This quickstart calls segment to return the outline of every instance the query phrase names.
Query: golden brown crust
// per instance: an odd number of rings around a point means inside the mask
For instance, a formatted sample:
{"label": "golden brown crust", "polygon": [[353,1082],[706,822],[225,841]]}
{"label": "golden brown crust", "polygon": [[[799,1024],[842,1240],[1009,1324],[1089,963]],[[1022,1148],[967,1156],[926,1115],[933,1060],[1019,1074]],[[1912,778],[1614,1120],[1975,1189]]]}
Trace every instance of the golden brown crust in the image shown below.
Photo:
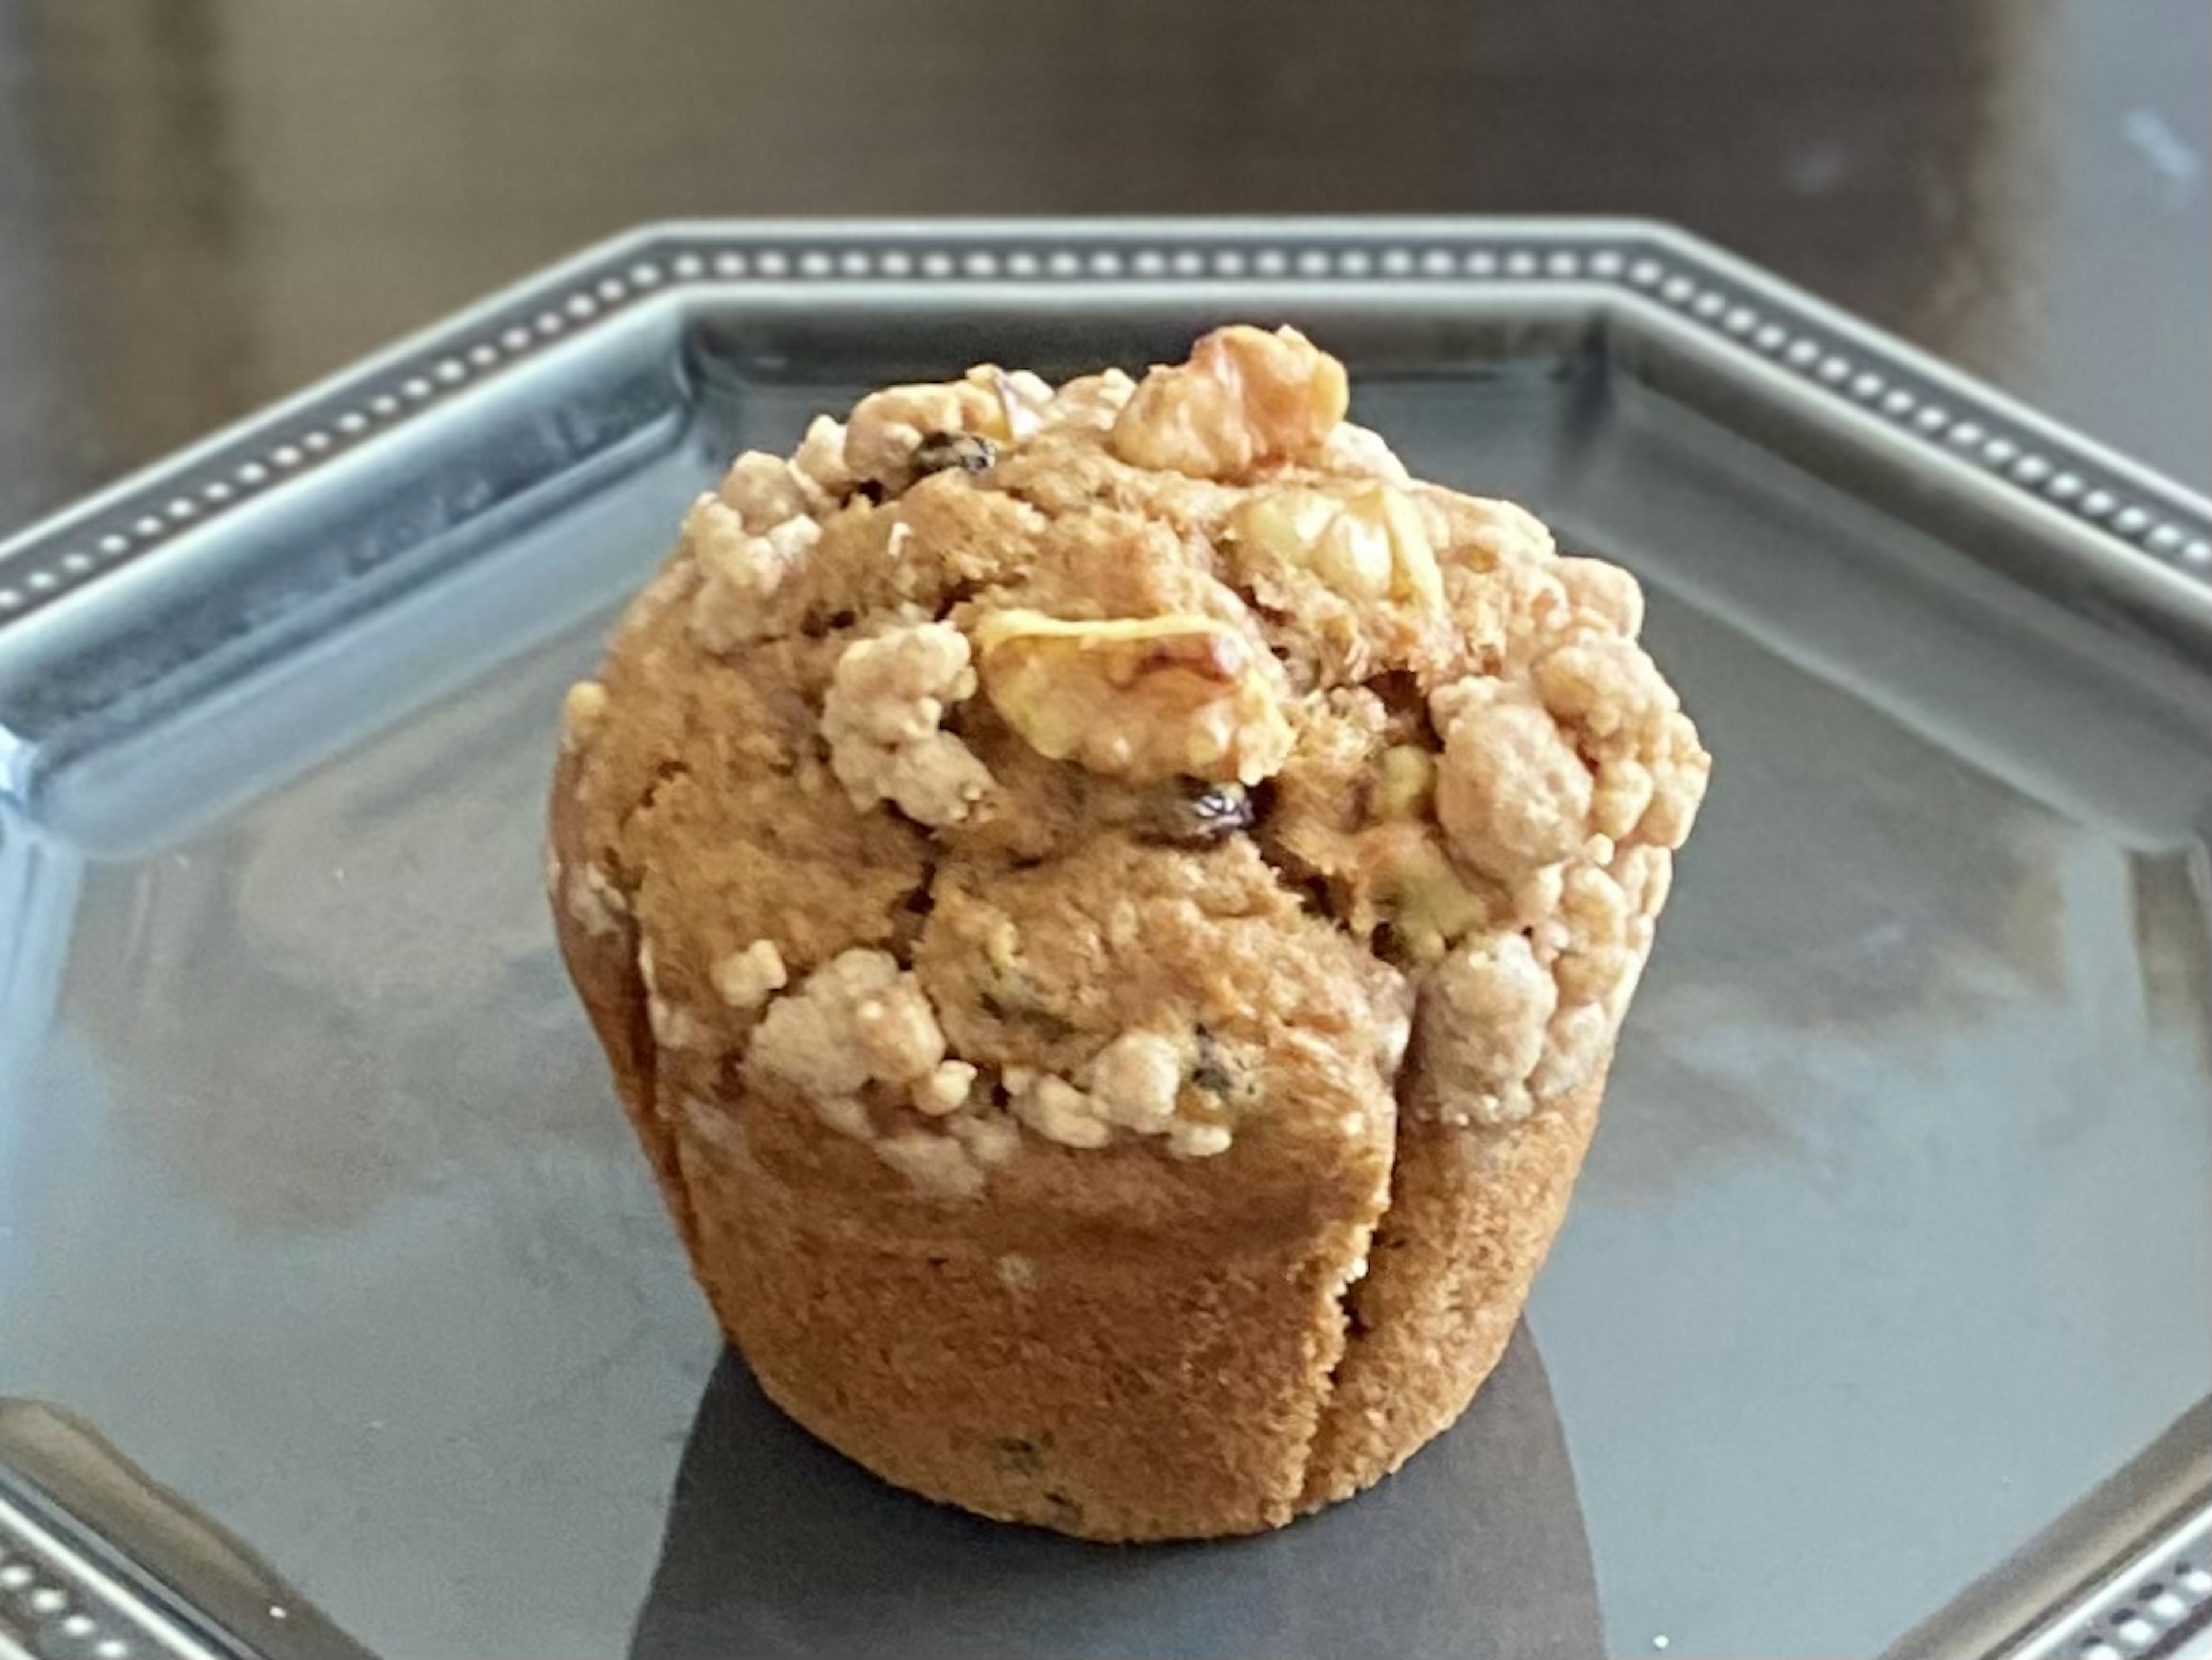
{"label": "golden brown crust", "polygon": [[1301,1508],[1311,1509],[1346,1497],[1389,1474],[1458,1417],[1498,1361],[1559,1224],[1597,1118],[1602,1077],[1579,1088],[1555,1109],[1502,1129],[1452,1126],[1411,1116],[1401,1124],[1389,1207],[1369,1247],[1369,1271],[1347,1293],[1348,1339],[1306,1469]]}
{"label": "golden brown crust", "polygon": [[[1385,1201],[1395,1113],[1388,1095],[1321,1077],[1297,1048],[1265,1055],[1268,1073],[1255,1087],[1297,1108],[1243,1138],[1233,1181],[1204,1163],[1176,1164],[1134,1145],[1104,1153],[1041,1146],[1000,1173],[989,1206],[951,1210],[916,1195],[854,1140],[827,1136],[805,1102],[757,1079],[740,1116],[714,1103],[688,1054],[659,1067],[628,928],[595,935],[565,906],[555,907],[560,943],[716,1315],[774,1399],[814,1433],[902,1487],[991,1515],[1109,1540],[1201,1536],[1279,1526],[1296,1513],[1328,1382],[1343,1352],[1342,1292]],[[1290,1018],[1345,1019],[1313,1006],[1328,982],[1299,963],[1256,952],[1228,957],[1231,984],[1212,984],[1224,1046],[1241,1043],[1250,1006],[1279,1006]],[[920,960],[945,960],[949,985],[984,959],[960,945],[978,915],[952,873]],[[1024,964],[1045,997],[1089,965],[1065,961],[1073,946],[1046,938]],[[556,849],[574,857],[572,767],[555,777]],[[1047,1061],[1065,1040],[1016,1028],[1003,1046]],[[1236,965],[1284,970],[1273,987],[1237,982]],[[1308,1141],[1303,1116],[1326,1121],[1327,1141]],[[1155,948],[1175,934],[1170,925],[1142,932]],[[1219,978],[1193,962],[1194,987]],[[1340,1126],[1356,1110],[1364,1118],[1351,1137]]]}
{"label": "golden brown crust", "polygon": [[1633,638],[1641,600],[1626,574],[1557,554],[1519,510],[1412,483],[1374,435],[1343,425],[1342,371],[1297,337],[1230,330],[1144,386],[1109,374],[1054,388],[993,370],[864,399],[847,427],[818,422],[793,461],[742,456],[616,633],[600,678],[571,692],[551,796],[548,878],[562,950],[708,1298],[770,1395],[813,1432],[901,1485],[975,1510],[1104,1539],[1192,1536],[1267,1528],[1378,1479],[1456,1416],[1495,1361],[1554,1231],[1594,1122],[1605,1063],[1704,777],[1704,751]]}
{"label": "golden brown crust", "polygon": [[[776,1402],[813,1433],[902,1487],[988,1515],[1107,1540],[1194,1537],[1260,1530],[1372,1485],[1455,1420],[1498,1361],[1557,1227],[1595,1122],[1601,1085],[1587,1085],[1556,1110],[1498,1131],[1417,1122],[1399,1125],[1387,1213],[1370,1237],[1358,1207],[1333,1227],[1205,1207],[1140,1229],[1075,1151],[1033,1174],[1023,1200],[975,1213],[916,1209],[895,1233],[883,1213],[880,1175],[857,1157],[807,1184],[771,1173],[770,1161],[806,1168],[819,1134],[794,1110],[769,1121],[765,1161],[731,1116],[702,1112],[670,1122],[657,1111],[642,989],[622,954],[561,913],[559,938],[718,1318]],[[1093,1213],[1079,1226],[1060,1219],[1066,1195]],[[1365,1261],[1365,1276],[1346,1289],[1346,1265]]]}
{"label": "golden brown crust", "polygon": [[[1252,1531],[1289,1520],[1301,1496],[1307,1447],[1342,1339],[1336,1296],[1366,1230],[1358,1220],[1295,1227],[1283,1217],[1240,1239],[1224,1228],[1139,1229],[1096,1218],[1088,1225],[1036,1226],[1038,1213],[1009,1203],[949,1217],[942,1210],[890,1221],[857,1193],[840,1205],[776,1179],[744,1140],[698,1138],[684,1142],[684,1170],[702,1222],[699,1261],[708,1296],[770,1396],[811,1431],[902,1487],[987,1513],[1103,1539],[1141,1539]],[[1042,1191],[1091,1192],[1088,1172],[1065,1169],[1039,1174]],[[1088,1156],[1060,1149],[1064,1164]]]}

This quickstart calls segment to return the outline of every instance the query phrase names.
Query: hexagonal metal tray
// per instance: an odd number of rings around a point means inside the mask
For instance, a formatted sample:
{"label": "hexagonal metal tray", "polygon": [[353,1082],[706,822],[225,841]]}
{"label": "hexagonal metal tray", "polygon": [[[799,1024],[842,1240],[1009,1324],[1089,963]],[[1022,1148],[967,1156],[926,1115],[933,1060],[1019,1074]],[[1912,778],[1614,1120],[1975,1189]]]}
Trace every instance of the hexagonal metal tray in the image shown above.
{"label": "hexagonal metal tray", "polygon": [[[0,1653],[348,1652],[303,1596],[379,1652],[1216,1654],[2119,1655],[2172,1651],[2212,1618],[2206,1385],[2212,1374],[2211,562],[2206,502],[1759,273],[1662,227],[1616,222],[671,225],[588,252],[0,546],[0,1389],[80,1413],[170,1486],[165,1495],[44,1414],[0,1410]],[[1358,410],[1431,476],[1530,502],[1572,544],[1628,562],[1651,590],[1650,634],[1719,759],[1575,1207],[1507,1364],[1465,1423],[1376,1493],[1269,1540],[1112,1552],[978,1523],[879,1489],[780,1422],[716,1346],[556,965],[536,884],[539,793],[559,692],[719,463],[876,383],[994,359],[1051,369],[1152,361],[1226,317],[1296,320],[1349,361]],[[189,1507],[268,1557],[179,1544]]]}

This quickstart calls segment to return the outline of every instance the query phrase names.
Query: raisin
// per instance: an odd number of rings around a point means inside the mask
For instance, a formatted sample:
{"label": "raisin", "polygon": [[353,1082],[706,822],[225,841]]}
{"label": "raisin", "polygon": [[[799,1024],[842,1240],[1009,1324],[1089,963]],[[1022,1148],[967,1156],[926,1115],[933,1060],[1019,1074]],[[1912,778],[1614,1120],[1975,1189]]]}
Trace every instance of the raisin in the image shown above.
{"label": "raisin", "polygon": [[1256,1103],[1259,1084],[1258,1055],[1249,1045],[1224,1042],[1202,1026],[1194,1030],[1195,1055],[1188,1073],[1189,1086],[1181,1104],[1186,1116],[1201,1123],[1228,1125]]}
{"label": "raisin", "polygon": [[1231,783],[1200,785],[1188,781],[1173,786],[1152,817],[1153,838],[1177,845],[1204,847],[1212,845],[1250,828],[1258,815],[1254,798],[1240,785]]}
{"label": "raisin", "polygon": [[1218,1097],[1227,1095],[1238,1081],[1230,1068],[1218,1043],[1208,1031],[1201,1027],[1195,1031],[1196,1058],[1190,1075],[1192,1084],[1198,1089]]}
{"label": "raisin", "polygon": [[972,434],[937,432],[924,435],[914,453],[913,464],[917,475],[925,476],[954,468],[972,474],[986,471],[996,460],[996,447],[989,439]]}
{"label": "raisin", "polygon": [[1380,700],[1386,712],[1385,741],[1394,745],[1413,744],[1435,748],[1434,734],[1418,677],[1408,671],[1388,671],[1368,680],[1364,686]]}
{"label": "raisin", "polygon": [[1010,1470],[1032,1474],[1042,1469],[1044,1462],[1038,1444],[1026,1438],[1001,1438],[991,1441],[990,1445],[1002,1464]]}
{"label": "raisin", "polygon": [[980,993],[979,1002],[983,1011],[994,1018],[1007,1024],[1020,1025],[1050,1041],[1070,1036],[1076,1029],[1072,1023],[1043,1005],[1035,987],[1018,970],[1010,970],[994,985],[985,986]]}

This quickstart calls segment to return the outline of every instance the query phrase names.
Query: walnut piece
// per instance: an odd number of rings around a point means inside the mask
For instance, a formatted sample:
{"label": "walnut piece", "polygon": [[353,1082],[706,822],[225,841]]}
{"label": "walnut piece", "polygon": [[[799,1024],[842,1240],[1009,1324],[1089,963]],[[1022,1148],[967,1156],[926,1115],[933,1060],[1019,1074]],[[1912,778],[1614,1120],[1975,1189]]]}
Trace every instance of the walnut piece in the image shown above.
{"label": "walnut piece", "polygon": [[1377,484],[1341,496],[1297,485],[1248,497],[1231,519],[1234,532],[1285,565],[1309,569],[1336,593],[1355,602],[1389,599],[1433,609],[1443,605],[1442,579],[1427,531],[1411,498],[1396,488]]}
{"label": "walnut piece", "polygon": [[1264,462],[1316,458],[1346,414],[1349,391],[1342,365],[1291,328],[1269,332],[1247,325],[1233,325],[1211,332],[1196,343],[1186,364],[1150,371],[1115,422],[1109,445],[1117,457],[1136,465],[1206,478],[1240,480]]}
{"label": "walnut piece", "polygon": [[1417,821],[1425,817],[1432,803],[1437,774],[1435,757],[1423,746],[1407,744],[1391,745],[1380,756],[1369,800],[1369,814],[1376,819]]}
{"label": "walnut piece", "polygon": [[1427,826],[1399,822],[1375,838],[1379,853],[1373,866],[1378,894],[1387,903],[1400,955],[1415,964],[1434,963],[1469,932],[1491,923],[1491,903],[1467,881]]}
{"label": "walnut piece", "polygon": [[975,628],[984,689],[996,710],[1030,745],[1051,760],[1074,760],[1092,771],[1144,784],[1180,775],[1212,781],[1255,784],[1279,770],[1290,754],[1294,733],[1282,709],[1273,660],[1228,624],[1194,615],[1072,622],[1019,608],[988,613]]}
{"label": "walnut piece", "polygon": [[996,364],[988,363],[971,368],[963,378],[968,383],[984,387],[998,400],[996,418],[987,419],[980,430],[991,438],[1019,442],[1035,435],[1044,425],[1054,396],[1054,387],[1030,370],[1006,371]]}
{"label": "walnut piece", "polygon": [[932,623],[899,627],[875,638],[854,642],[841,654],[825,698],[820,728],[830,748],[832,769],[857,809],[865,811],[886,800],[921,824],[940,826],[961,822],[994,783],[989,771],[958,737],[938,729],[947,706],[972,696],[976,685],[968,640],[951,623]]}

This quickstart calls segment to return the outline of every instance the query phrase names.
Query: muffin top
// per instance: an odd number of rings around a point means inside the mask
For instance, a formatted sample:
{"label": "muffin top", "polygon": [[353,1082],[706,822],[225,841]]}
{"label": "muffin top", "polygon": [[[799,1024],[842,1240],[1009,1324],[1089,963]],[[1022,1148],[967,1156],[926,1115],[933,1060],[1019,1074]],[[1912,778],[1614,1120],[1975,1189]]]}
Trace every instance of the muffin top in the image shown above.
{"label": "muffin top", "polygon": [[1205,336],[1182,365],[1048,383],[994,367],[865,397],[844,423],[817,418],[790,459],[749,452],[688,513],[677,550],[616,629],[600,679],[573,688],[565,708],[556,902],[586,935],[634,937],[653,1043],[699,1114],[751,1132],[759,1146],[810,1137],[837,1177],[935,1203],[1079,1181],[1099,1211],[1166,1205],[1241,1164],[1251,1181],[1332,1169],[1363,1189],[1385,1179],[1398,1111],[1476,1128],[1517,1123],[1602,1067],[1710,768],[1694,728],[1637,640],[1643,600],[1634,579],[1607,562],[1558,555],[1546,527],[1522,509],[1413,480],[1377,435],[1348,423],[1345,369],[1294,331],[1231,326]]}

